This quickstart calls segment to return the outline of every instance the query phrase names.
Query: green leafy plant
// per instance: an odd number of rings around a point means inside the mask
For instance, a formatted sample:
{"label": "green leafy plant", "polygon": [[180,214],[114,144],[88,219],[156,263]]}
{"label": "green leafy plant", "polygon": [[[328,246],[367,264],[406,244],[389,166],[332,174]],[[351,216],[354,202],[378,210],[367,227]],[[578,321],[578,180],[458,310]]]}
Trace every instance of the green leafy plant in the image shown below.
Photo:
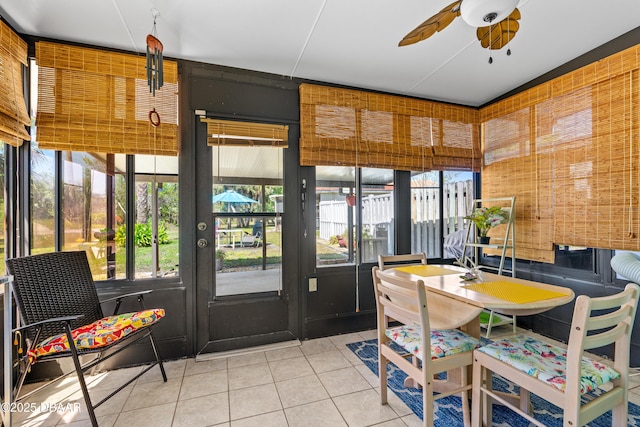
{"label": "green leafy plant", "polygon": [[[152,244],[152,227],[150,223],[139,223],[135,225],[134,236],[134,243],[136,247],[150,247]],[[158,244],[162,245],[170,243],[170,239],[167,232],[166,226],[163,222],[158,225]],[[116,245],[119,247],[124,247],[126,242],[126,226],[122,225],[117,229],[115,237]]]}
{"label": "green leafy plant", "polygon": [[227,257],[227,252],[221,249],[217,249],[215,254],[216,258],[217,259],[221,260],[225,260]]}
{"label": "green leafy plant", "polygon": [[464,218],[472,221],[475,225],[481,237],[486,237],[489,230],[494,227],[503,223],[508,219],[509,215],[508,211],[499,206],[495,206],[491,207],[481,207],[475,208],[471,214]]}

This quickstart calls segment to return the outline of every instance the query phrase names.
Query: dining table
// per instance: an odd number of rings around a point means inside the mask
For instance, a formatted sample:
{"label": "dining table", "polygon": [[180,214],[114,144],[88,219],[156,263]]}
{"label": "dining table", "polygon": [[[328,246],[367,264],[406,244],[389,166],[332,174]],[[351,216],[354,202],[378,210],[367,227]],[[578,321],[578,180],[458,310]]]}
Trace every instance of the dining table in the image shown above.
{"label": "dining table", "polygon": [[[478,339],[481,337],[480,314],[483,310],[493,310],[501,314],[520,316],[539,314],[572,301],[576,297],[570,288],[495,274],[490,272],[475,270],[472,276],[467,275],[469,269],[451,265],[430,265],[403,265],[385,269],[383,273],[415,281],[422,280],[426,288],[429,319],[431,329],[459,329]],[[450,383],[459,383],[459,371],[448,372],[446,381],[436,381],[433,389],[445,391],[454,386]],[[408,377],[405,385],[412,387],[416,384]]]}
{"label": "dining table", "polygon": [[524,316],[538,314],[572,301],[576,295],[570,288],[495,274],[483,271],[475,271],[476,278],[468,281],[468,269],[452,265],[416,265],[398,266],[386,269],[384,273],[415,281],[422,280],[426,287],[431,329],[449,329],[458,328],[477,338],[481,337],[479,315],[485,309],[508,315]]}

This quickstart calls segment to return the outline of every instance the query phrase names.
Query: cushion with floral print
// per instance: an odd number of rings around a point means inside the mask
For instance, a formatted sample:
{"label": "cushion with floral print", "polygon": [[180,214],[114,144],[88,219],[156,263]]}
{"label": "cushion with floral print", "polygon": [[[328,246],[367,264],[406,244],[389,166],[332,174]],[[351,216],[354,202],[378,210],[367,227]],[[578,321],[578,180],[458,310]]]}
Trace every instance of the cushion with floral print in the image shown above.
{"label": "cushion with floral print", "polygon": [[[90,324],[72,330],[72,336],[76,344],[76,348],[80,350],[102,348],[124,338],[139,329],[147,327],[155,323],[165,315],[164,309],[150,309],[137,312],[127,313],[106,317]],[[32,363],[38,358],[56,353],[65,352],[69,351],[69,344],[65,332],[48,338],[43,341],[35,348],[28,351],[28,355]]]}
{"label": "cushion with floral print", "polygon": [[[459,330],[454,329],[452,330],[431,330],[431,356],[432,360],[460,353],[472,351],[479,346],[479,340]],[[404,325],[387,329],[386,336],[422,361],[421,329],[421,325]]]}
{"label": "cushion with floral print", "polygon": [[[526,335],[521,335],[502,340],[496,341],[479,349],[481,351],[527,374],[564,391],[566,387],[566,364],[567,350]],[[582,394],[592,391],[598,387],[619,377],[620,373],[608,366],[586,357],[582,357],[582,364],[580,385]]]}

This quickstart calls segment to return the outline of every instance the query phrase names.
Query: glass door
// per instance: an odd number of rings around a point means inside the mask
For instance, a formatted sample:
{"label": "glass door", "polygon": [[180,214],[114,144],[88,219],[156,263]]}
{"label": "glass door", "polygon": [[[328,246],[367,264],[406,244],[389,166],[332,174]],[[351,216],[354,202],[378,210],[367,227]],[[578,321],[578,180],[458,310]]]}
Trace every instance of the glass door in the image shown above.
{"label": "glass door", "polygon": [[[289,304],[284,284],[283,247],[286,241],[283,235],[286,223],[284,207],[284,158],[287,148],[263,142],[256,144],[252,137],[242,134],[242,126],[233,129],[239,134],[217,135],[210,124],[197,128],[207,133],[206,142],[204,136],[198,137],[198,154],[197,158],[199,189],[197,199],[198,258],[197,267],[199,307],[206,311],[207,316],[199,316],[198,327],[208,332],[199,331],[201,352],[214,352],[254,346],[292,339],[289,326]],[[206,306],[200,302],[206,297]]]}

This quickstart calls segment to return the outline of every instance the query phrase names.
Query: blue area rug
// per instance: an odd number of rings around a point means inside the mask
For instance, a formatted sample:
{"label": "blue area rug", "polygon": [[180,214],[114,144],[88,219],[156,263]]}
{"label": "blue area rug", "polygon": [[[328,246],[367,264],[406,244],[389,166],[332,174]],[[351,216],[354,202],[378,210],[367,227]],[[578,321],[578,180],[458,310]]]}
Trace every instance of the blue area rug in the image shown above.
{"label": "blue area rug", "polygon": [[[387,366],[388,376],[388,386],[401,400],[407,404],[418,417],[422,419],[422,390],[404,387],[404,380],[407,375],[390,362]],[[463,427],[461,403],[460,397],[450,396],[434,402],[435,418],[434,427]],[[562,426],[562,411],[557,407],[531,393],[531,400],[534,410],[534,417],[549,427]],[[378,375],[378,357],[377,339],[347,344],[348,348],[357,355],[374,374]],[[493,414],[493,426],[503,427],[526,426],[529,422],[504,406],[494,405]],[[494,376],[493,383],[493,388],[500,391],[516,394],[519,388],[499,377]],[[629,411],[628,426],[640,426],[640,407],[629,402]],[[611,427],[611,413],[610,411],[587,424],[591,427]]]}

